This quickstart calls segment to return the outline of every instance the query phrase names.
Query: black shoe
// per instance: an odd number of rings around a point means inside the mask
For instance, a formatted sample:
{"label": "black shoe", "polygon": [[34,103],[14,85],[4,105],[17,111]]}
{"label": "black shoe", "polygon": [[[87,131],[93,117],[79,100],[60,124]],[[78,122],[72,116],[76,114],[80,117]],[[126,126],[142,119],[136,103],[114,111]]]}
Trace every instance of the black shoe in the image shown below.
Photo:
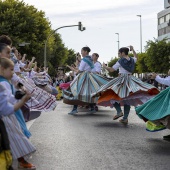
{"label": "black shoe", "polygon": [[169,140],[170,142],[170,135],[165,135],[167,136],[163,136],[164,141],[165,140]]}

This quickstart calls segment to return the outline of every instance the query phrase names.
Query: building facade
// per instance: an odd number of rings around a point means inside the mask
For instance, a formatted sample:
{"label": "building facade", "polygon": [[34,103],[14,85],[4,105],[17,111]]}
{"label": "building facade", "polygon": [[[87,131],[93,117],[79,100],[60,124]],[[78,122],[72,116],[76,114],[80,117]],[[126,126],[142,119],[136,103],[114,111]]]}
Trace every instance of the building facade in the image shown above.
{"label": "building facade", "polygon": [[160,12],[159,12],[157,16],[158,20],[158,40],[161,40],[165,38],[168,40],[166,41],[170,41],[170,0],[164,0],[164,10],[163,10]]}

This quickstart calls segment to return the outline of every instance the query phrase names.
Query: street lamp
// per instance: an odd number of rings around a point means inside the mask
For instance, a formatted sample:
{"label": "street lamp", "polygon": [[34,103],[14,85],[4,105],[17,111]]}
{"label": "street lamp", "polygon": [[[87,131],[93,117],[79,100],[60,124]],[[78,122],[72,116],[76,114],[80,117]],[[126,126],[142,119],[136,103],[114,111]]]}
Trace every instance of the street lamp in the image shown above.
{"label": "street lamp", "polygon": [[137,17],[140,17],[140,40],[141,52],[142,54],[142,15],[137,15]]}
{"label": "street lamp", "polygon": [[120,44],[119,37],[119,33],[114,33],[118,35],[118,42],[117,40],[118,44],[118,52],[119,50],[119,42]]}
{"label": "street lamp", "polygon": [[21,47],[23,47],[30,44],[31,43],[24,42],[17,44]]}
{"label": "street lamp", "polygon": [[78,30],[83,31],[87,28],[83,27],[82,23],[80,22],[78,22],[78,25],[73,25],[63,26],[56,29],[48,36],[45,42],[44,51],[44,67],[46,67],[47,63],[46,55],[47,43],[50,37],[58,30],[62,28],[73,27],[78,26]]}

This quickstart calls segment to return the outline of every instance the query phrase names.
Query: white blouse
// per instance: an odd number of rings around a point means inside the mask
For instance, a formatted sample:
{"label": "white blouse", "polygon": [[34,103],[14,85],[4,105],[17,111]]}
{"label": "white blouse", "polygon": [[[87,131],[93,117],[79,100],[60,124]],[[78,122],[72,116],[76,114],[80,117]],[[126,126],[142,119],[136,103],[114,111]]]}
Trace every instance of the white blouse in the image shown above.
{"label": "white blouse", "polygon": [[90,66],[85,62],[82,60],[81,60],[79,68],[80,71],[91,71],[92,70]]}
{"label": "white blouse", "polygon": [[158,74],[155,79],[158,83],[165,85],[170,86],[170,76],[169,76],[165,78],[161,78]]}
{"label": "white blouse", "polygon": [[90,71],[94,72],[101,73],[101,66],[100,62],[96,61],[98,62],[94,63],[94,68]]}
{"label": "white blouse", "polygon": [[0,99],[1,97],[0,104],[0,113],[1,117],[3,114],[3,116],[7,116],[14,113],[14,106],[11,102],[10,103],[8,99],[9,99],[8,95],[8,91],[6,90],[2,84],[1,82],[0,84]]}
{"label": "white blouse", "polygon": [[[115,70],[118,70],[119,68],[119,73],[122,74],[130,74],[132,73],[128,71],[123,68],[118,61],[117,61],[115,65],[114,65],[111,67]],[[137,58],[133,57],[131,58],[133,58],[135,63],[137,62]],[[129,59],[130,61],[130,58]]]}

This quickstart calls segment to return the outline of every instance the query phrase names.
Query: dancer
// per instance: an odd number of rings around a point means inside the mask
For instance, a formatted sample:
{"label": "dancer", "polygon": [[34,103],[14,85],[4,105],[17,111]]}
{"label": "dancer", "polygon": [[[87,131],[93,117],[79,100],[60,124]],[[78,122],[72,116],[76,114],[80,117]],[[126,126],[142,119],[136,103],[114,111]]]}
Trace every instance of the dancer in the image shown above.
{"label": "dancer", "polygon": [[77,110],[78,105],[90,105],[90,113],[95,113],[94,104],[97,102],[98,98],[98,97],[91,98],[91,94],[98,90],[100,86],[108,82],[108,80],[100,75],[91,73],[91,72],[94,67],[94,65],[91,56],[89,56],[89,52],[91,51],[89,47],[83,47],[81,51],[81,53],[83,57],[83,59],[81,60],[79,68],[77,72],[77,75],[71,84],[69,89],[63,91],[64,97],[64,103],[74,105],[73,109],[72,110],[69,114],[71,115],[75,115],[78,111]]}
{"label": "dancer", "polygon": [[[133,47],[131,45],[130,48],[133,51],[134,57],[128,57],[129,49],[125,47],[121,48],[120,48],[118,53],[120,58],[117,62],[113,67],[107,67],[103,62],[103,67],[109,71],[109,72],[113,72],[119,69],[119,77],[115,78],[100,88],[97,92],[92,95],[94,96],[98,95],[102,94],[101,95],[98,101],[98,104],[104,106],[114,106],[117,112],[117,115],[113,117],[113,121],[121,117],[123,117],[124,118],[120,120],[121,123],[128,124],[128,117],[130,110],[130,106],[136,106],[145,102],[151,98],[155,95],[159,93],[159,90],[153,86],[145,83],[143,82],[139,79],[133,76],[132,74],[134,70],[136,61],[137,61],[137,55]],[[121,106],[122,104],[124,107],[124,115]]]}
{"label": "dancer", "polygon": [[92,70],[93,73],[101,74],[101,70],[102,66],[100,62],[98,61],[99,55],[100,54],[94,53],[93,52],[92,57],[94,65],[94,68]]}
{"label": "dancer", "polygon": [[[147,121],[147,130],[152,131],[158,131],[166,128],[170,129],[170,106],[169,102],[170,96],[170,71],[169,69],[168,76],[169,77],[163,78],[162,78],[158,75],[154,73],[152,77],[154,79],[159,83],[163,84],[164,85],[169,86],[168,88],[162,91],[156,96],[144,104],[136,108],[136,111],[139,117],[145,120],[145,121],[148,120],[150,121]],[[166,135],[168,136],[163,136],[163,139],[168,140],[170,140],[170,135]]]}

